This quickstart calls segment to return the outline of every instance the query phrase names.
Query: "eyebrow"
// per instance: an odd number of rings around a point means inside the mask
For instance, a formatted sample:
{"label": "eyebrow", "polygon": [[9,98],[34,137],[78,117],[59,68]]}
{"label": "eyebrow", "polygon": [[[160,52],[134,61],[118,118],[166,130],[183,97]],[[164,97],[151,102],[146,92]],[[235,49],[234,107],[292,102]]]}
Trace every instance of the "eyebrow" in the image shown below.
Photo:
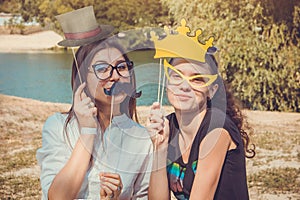
{"label": "eyebrow", "polygon": [[[97,62],[96,60],[94,64],[101,63],[103,63],[112,64],[107,62],[108,61],[101,60],[97,60]],[[123,59],[121,60],[117,60],[116,63],[118,64],[127,60]]]}
{"label": "eyebrow", "polygon": [[[203,75],[205,74],[203,73],[199,73],[201,72],[197,73],[193,73],[189,76]],[[183,75],[185,74],[180,70],[175,68],[175,69],[181,73]]]}

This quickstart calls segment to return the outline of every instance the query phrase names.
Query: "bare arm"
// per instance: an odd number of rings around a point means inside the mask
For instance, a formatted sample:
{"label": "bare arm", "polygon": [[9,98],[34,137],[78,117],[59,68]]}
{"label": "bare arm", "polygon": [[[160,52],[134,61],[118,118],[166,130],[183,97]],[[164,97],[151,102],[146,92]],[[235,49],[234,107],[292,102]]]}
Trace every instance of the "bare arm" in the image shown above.
{"label": "bare arm", "polygon": [[160,105],[158,103],[154,103],[151,108],[151,111],[148,124],[147,125],[147,129],[151,137],[154,147],[153,156],[152,173],[151,171],[149,190],[148,189],[149,200],[155,200],[159,199],[162,200],[166,200],[170,199],[170,193],[168,185],[168,180],[166,168],[167,154],[168,141],[169,133],[169,123],[167,119],[165,119],[160,109]]}
{"label": "bare arm", "polygon": [[83,135],[77,142],[73,151],[70,159],[62,169],[55,177],[49,189],[48,196],[49,199],[75,199],[80,189],[86,173],[88,168],[91,155],[89,150],[85,149],[88,145],[92,146],[93,142],[93,136],[89,135]]}
{"label": "bare arm", "polygon": [[194,181],[190,197],[191,200],[204,200],[213,199],[219,180],[222,168],[227,151],[231,148],[234,148],[235,146],[229,134],[226,130],[222,129],[215,129],[209,133],[203,140],[200,145],[199,155],[198,159],[197,170]]}
{"label": "bare arm", "polygon": [[[170,193],[168,185],[168,180],[166,168],[167,152],[161,152],[157,155],[155,151],[154,153],[154,157],[152,170],[150,180],[148,195],[149,195],[149,200],[157,200],[155,199],[165,200],[170,199]],[[159,166],[161,167],[156,167]]]}
{"label": "bare arm", "polygon": [[[70,158],[65,165],[55,177],[49,189],[48,194],[48,199],[75,199],[80,189],[89,166],[95,135],[93,133],[89,134],[89,133],[80,136],[74,148]],[[89,107],[90,102],[91,104],[91,99],[84,94],[83,89],[85,87],[85,83],[81,84],[74,95],[74,110],[79,123],[79,127],[83,127],[96,128],[97,126],[94,117],[97,112],[97,107]]]}

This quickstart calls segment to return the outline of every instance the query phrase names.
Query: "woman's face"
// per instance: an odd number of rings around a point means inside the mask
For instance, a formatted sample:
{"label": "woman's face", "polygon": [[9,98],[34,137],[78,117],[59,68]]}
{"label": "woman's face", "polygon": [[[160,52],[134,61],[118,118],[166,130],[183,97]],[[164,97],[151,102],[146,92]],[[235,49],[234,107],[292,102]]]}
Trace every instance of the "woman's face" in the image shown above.
{"label": "woman's face", "polygon": [[[111,96],[107,95],[103,92],[105,88],[109,92],[114,83],[119,82],[125,82],[130,83],[130,77],[123,77],[118,74],[116,70],[117,69],[114,69],[112,74],[107,79],[103,80],[98,79],[96,75],[92,66],[92,65],[105,66],[105,64],[109,64],[113,66],[115,66],[125,61],[125,59],[122,54],[118,49],[114,48],[105,48],[107,49],[103,49],[96,53],[89,67],[89,72],[87,75],[87,86],[91,94],[95,99],[96,100],[102,104],[110,104],[111,102]],[[114,96],[114,103],[117,104],[121,104],[126,97],[126,94],[123,92],[119,94]],[[108,74],[110,74],[111,67],[108,67],[109,71]]]}
{"label": "woman's face", "polygon": [[189,62],[183,59],[175,59],[172,65],[175,69],[168,68],[168,72],[167,95],[170,102],[176,110],[179,110],[183,112],[194,112],[201,111],[207,107],[207,99],[210,95],[211,89],[213,84],[206,86],[205,85],[209,80],[209,78],[203,77],[198,75],[211,75],[208,64],[204,63]]}

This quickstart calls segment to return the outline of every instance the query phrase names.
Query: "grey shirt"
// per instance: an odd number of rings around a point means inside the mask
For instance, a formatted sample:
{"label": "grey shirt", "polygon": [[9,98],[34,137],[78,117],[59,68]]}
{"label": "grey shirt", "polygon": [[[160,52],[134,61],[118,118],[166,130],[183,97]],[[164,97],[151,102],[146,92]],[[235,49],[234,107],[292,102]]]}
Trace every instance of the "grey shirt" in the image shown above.
{"label": "grey shirt", "polygon": [[[91,167],[87,172],[77,198],[86,199],[100,199],[100,187],[99,172],[111,172],[120,174],[123,185],[122,192],[120,196],[120,200],[131,199],[148,199],[147,193],[151,170],[153,147],[149,135],[144,127],[141,126],[123,114],[123,115],[113,117],[111,125],[106,129],[102,141],[100,133],[98,134],[94,144],[94,149],[92,154],[93,160]],[[42,147],[37,152],[37,161],[41,168],[41,173],[40,177],[43,196],[42,199],[47,199],[49,188],[53,180],[58,173],[65,165],[71,156],[72,150],[76,143],[80,135],[78,128],[77,120],[72,119],[68,126],[68,133],[69,143],[63,128],[67,115],[57,113],[49,117],[44,125],[42,135]]]}

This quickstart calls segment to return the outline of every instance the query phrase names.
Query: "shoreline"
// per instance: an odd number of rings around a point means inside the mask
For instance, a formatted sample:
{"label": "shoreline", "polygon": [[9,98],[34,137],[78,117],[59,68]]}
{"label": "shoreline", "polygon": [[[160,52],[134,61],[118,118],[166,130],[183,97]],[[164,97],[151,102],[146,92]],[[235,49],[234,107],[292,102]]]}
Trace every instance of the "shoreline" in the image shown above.
{"label": "shoreline", "polygon": [[45,31],[42,31],[26,35],[16,34],[0,34],[0,52],[3,53],[45,53],[54,53],[57,51],[63,50],[63,47],[58,46],[57,43],[62,40],[63,40],[63,37],[57,33],[53,31],[49,30]]}
{"label": "shoreline", "polygon": [[66,105],[70,105],[71,107],[71,104],[67,103],[56,102],[44,101],[31,98],[29,98],[17,96],[4,94],[0,92],[0,102],[1,104],[1,100],[5,99],[9,100],[7,99],[22,101],[31,101],[33,103],[45,104],[49,104]]}
{"label": "shoreline", "polygon": [[[296,122],[300,121],[300,113],[296,112],[292,112],[272,111],[250,110],[246,109],[242,109],[242,114],[246,115],[247,119],[250,123],[255,121],[257,125],[258,124],[264,124],[268,125],[270,123],[278,122],[290,124],[288,123],[292,121],[291,120]],[[37,104],[53,105],[60,106],[64,107],[71,106],[71,103],[52,102],[48,101],[44,101],[30,98],[22,97],[0,93],[0,104],[5,98],[6,102],[7,100],[18,101],[24,101],[28,103]],[[146,109],[150,108],[151,105],[139,105],[141,106],[137,106],[138,110],[142,112],[146,111]],[[168,105],[163,105],[164,109],[166,109],[167,113],[173,111],[172,107]],[[281,115],[285,117],[279,118],[277,118]],[[146,113],[142,113],[142,115],[148,114],[147,111]],[[299,131],[300,129],[300,124],[299,126]]]}
{"label": "shoreline", "polygon": [[62,54],[66,52],[64,51],[59,50],[45,49],[0,49],[0,53],[7,54]]}

